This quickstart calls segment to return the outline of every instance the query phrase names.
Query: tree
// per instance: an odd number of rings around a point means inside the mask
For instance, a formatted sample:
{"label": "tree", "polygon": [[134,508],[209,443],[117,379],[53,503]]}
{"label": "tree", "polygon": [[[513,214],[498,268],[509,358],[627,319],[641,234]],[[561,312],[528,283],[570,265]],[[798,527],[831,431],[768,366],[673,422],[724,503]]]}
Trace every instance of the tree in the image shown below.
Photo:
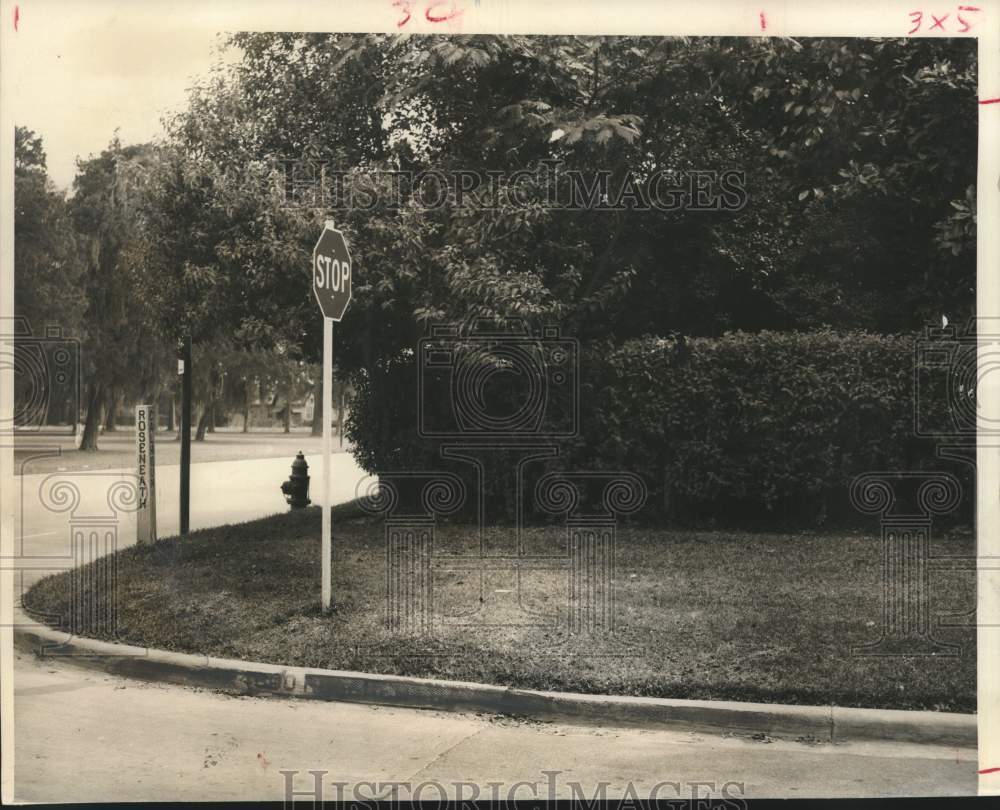
{"label": "tree", "polygon": [[[718,334],[727,329],[792,328],[820,325],[896,330],[918,328],[943,300],[953,310],[968,310],[974,216],[969,195],[974,176],[968,159],[974,136],[975,50],[967,41],[767,40],[471,36],[403,38],[379,35],[241,34],[232,38],[244,58],[195,95],[178,128],[188,148],[232,168],[249,159],[309,158],[346,171],[347,188],[381,195],[374,205],[338,211],[339,222],[360,245],[358,285],[338,343],[346,367],[357,368],[411,346],[427,321],[483,312],[495,317],[552,318],[583,339],[672,333]],[[659,170],[744,171],[752,202],[739,211],[544,210],[541,206],[502,205],[488,210],[384,205],[378,170],[533,171],[557,158],[567,171],[608,172],[612,190],[629,172],[641,178]],[[566,180],[542,174],[539,197]],[[308,299],[306,278],[294,278],[298,300]],[[305,352],[315,354],[317,334],[307,331]]]}
{"label": "tree", "polygon": [[[46,170],[46,160],[41,138],[25,127],[15,127],[15,183],[14,310],[36,337],[44,337],[47,326],[60,327],[65,340],[79,337],[85,304],[80,282],[83,271],[76,238],[64,196],[55,190]],[[15,396],[19,402],[28,394],[20,389],[30,382],[15,376]],[[51,413],[49,418],[59,416],[74,424],[79,416],[75,413]],[[80,380],[73,379],[71,384],[78,385]],[[50,406],[56,409],[57,403],[51,402]]]}
{"label": "tree", "polygon": [[[323,434],[323,393],[322,364],[315,367],[313,386],[314,414],[311,426],[311,435],[318,436]],[[334,364],[331,389],[333,407],[336,411],[338,426],[342,421],[342,413],[348,385],[344,377]],[[341,426],[340,430],[341,438],[343,434]]]}
{"label": "tree", "polygon": [[910,331],[949,312],[955,322],[974,312],[975,250],[976,52],[971,43],[959,40],[816,40],[742,42],[737,50],[740,59],[723,84],[737,104],[740,117],[761,134],[768,158],[765,167],[769,184],[779,192],[780,262],[773,264],[764,288],[792,329],[826,325],[892,331]]}
{"label": "tree", "polygon": [[[390,377],[412,374],[416,345],[430,323],[480,317],[556,323],[587,346],[614,345],[645,334],[719,335],[728,330],[843,328],[902,331],[918,329],[937,308],[960,314],[973,310],[974,230],[975,44],[957,40],[741,40],[713,38],[327,35],[247,33],[232,37],[241,59],[192,92],[189,108],[174,120],[171,133],[197,198],[188,193],[210,251],[204,273],[212,293],[264,316],[232,319],[241,334],[288,345],[304,360],[318,359],[320,322],[309,294],[308,258],[329,201],[275,195],[275,168],[290,159],[309,160],[342,172],[343,189],[365,200],[334,211],[356,251],[354,300],[338,330],[338,366],[396,392]],[[403,180],[399,205],[391,172],[434,172],[506,178],[527,169],[527,203],[501,195],[497,205],[420,204],[425,189]],[[743,173],[749,204],[727,199],[727,210],[693,210],[690,182],[702,170]],[[629,178],[647,178],[674,171],[687,206],[639,211],[622,189]],[[574,191],[590,199],[573,210],[558,210],[539,201]]]}
{"label": "tree", "polygon": [[70,211],[85,263],[83,286],[86,304],[82,363],[87,382],[85,400],[86,414],[80,450],[95,450],[103,411],[109,398],[155,390],[163,359],[162,351],[150,350],[154,343],[135,303],[143,294],[135,284],[137,272],[130,264],[138,255],[132,242],[137,232],[137,214],[143,176],[156,161],[155,149],[144,145],[123,147],[116,137],[100,155],[79,162]]}
{"label": "tree", "polygon": [[158,278],[156,286],[146,291],[141,302],[146,320],[163,341],[171,343],[190,334],[195,351],[195,397],[205,404],[195,438],[202,441],[217,409],[237,406],[246,413],[249,387],[254,381],[301,360],[303,325],[316,318],[307,298],[295,296],[309,276],[305,221],[314,218],[279,206],[269,167],[260,161],[243,164],[238,172],[211,159],[201,147],[186,149],[179,138],[150,172],[144,192],[135,265]]}

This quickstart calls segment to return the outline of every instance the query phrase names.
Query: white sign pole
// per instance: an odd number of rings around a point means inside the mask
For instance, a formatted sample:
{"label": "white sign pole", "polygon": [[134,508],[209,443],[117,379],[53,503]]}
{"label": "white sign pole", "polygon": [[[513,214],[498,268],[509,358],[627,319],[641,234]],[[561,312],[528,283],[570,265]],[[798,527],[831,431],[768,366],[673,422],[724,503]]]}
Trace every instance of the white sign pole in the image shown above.
{"label": "white sign pole", "polygon": [[331,605],[332,588],[331,583],[332,526],[330,486],[330,479],[332,444],[331,428],[332,416],[332,374],[333,352],[333,322],[331,318],[324,317],[323,357],[323,465],[321,502],[323,511],[322,516],[322,608],[327,611]]}
{"label": "white sign pole", "polygon": [[324,612],[331,607],[332,597],[331,575],[332,559],[332,499],[330,489],[330,474],[332,447],[332,411],[333,323],[340,320],[351,299],[352,279],[352,266],[348,247],[342,233],[337,231],[332,220],[327,220],[313,252],[312,266],[313,292],[324,318],[323,349],[323,468],[321,501],[322,509],[322,568],[321,601]]}

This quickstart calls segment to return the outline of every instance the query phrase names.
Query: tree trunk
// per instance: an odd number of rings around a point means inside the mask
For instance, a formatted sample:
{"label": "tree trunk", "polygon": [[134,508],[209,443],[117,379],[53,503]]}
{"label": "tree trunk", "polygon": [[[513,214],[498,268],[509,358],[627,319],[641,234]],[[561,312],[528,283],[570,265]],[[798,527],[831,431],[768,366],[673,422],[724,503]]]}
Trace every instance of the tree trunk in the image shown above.
{"label": "tree trunk", "polygon": [[243,407],[243,423],[242,432],[247,434],[249,425],[250,405],[250,387],[248,383],[245,387],[245,393]]}
{"label": "tree trunk", "polygon": [[[180,442],[182,438],[182,424],[183,416],[181,407],[177,407],[176,402],[173,398],[171,407],[174,415],[174,423],[176,432],[174,440]],[[183,396],[178,393],[179,398]]]}
{"label": "tree trunk", "polygon": [[318,436],[323,434],[323,376],[321,372],[318,379],[314,384],[314,388],[313,392],[314,398],[314,414],[311,429],[311,435]]}
{"label": "tree trunk", "polygon": [[175,397],[171,391],[170,398],[170,405],[168,411],[168,419],[167,430],[172,432],[175,428]]}
{"label": "tree trunk", "polygon": [[291,390],[290,387],[286,389],[286,406],[283,419],[283,433],[290,433],[291,417]]}
{"label": "tree trunk", "polygon": [[214,433],[216,428],[216,421],[217,405],[214,400],[210,403],[209,410],[209,420],[207,429],[209,433]]}
{"label": "tree trunk", "polygon": [[104,421],[104,428],[105,432],[114,432],[116,429],[117,403],[117,397],[116,393],[113,389],[109,389],[107,399]]}
{"label": "tree trunk", "polygon": [[195,438],[194,441],[204,441],[207,427],[210,417],[211,406],[206,406],[202,411],[198,424]]}
{"label": "tree trunk", "polygon": [[[150,428],[155,434],[159,429],[161,420],[162,408],[160,403],[162,392],[159,375],[156,375],[152,384],[151,392],[146,395],[144,400],[140,399],[139,404],[145,402],[152,406],[155,417],[155,421]],[[134,418],[135,412],[134,406],[130,415]]]}
{"label": "tree trunk", "polygon": [[87,397],[87,410],[82,438],[79,450],[84,451],[96,451],[98,447],[97,441],[102,405],[102,386],[92,381],[88,384]]}

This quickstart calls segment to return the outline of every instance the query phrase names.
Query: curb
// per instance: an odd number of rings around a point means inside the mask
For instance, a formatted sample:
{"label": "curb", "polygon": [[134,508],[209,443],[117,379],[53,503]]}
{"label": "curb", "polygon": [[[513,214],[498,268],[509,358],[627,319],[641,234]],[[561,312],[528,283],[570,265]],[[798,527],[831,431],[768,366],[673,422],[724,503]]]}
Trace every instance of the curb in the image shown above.
{"label": "curb", "polygon": [[977,746],[977,715],[933,712],[579,694],[528,690],[474,683],[256,663],[136,647],[73,636],[36,623],[19,610],[15,614],[14,642],[16,648],[40,655],[57,656],[79,666],[136,679],[212,689],[232,694],[321,700],[452,711],[490,712],[607,725],[672,727],[711,732],[761,733],[833,743],[858,739],[899,741],[967,747]]}

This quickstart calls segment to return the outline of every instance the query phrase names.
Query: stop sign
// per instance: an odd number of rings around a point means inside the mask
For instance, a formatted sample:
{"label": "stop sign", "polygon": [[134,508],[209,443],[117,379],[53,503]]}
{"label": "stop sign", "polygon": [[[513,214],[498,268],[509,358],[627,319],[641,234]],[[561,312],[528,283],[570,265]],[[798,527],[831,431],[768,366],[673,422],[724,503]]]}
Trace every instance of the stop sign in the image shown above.
{"label": "stop sign", "polygon": [[324,317],[340,322],[352,296],[352,264],[346,241],[341,231],[333,228],[328,222],[315,247],[313,254],[313,290]]}

